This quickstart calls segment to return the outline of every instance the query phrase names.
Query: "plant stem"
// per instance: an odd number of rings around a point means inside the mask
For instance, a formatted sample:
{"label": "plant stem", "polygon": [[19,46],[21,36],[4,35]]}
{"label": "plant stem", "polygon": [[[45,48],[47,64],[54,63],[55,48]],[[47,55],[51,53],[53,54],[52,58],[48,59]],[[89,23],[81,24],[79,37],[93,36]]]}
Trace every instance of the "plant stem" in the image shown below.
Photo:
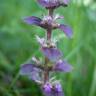
{"label": "plant stem", "polygon": [[52,34],[52,29],[51,28],[47,30],[47,40],[50,41],[51,41],[51,34],[52,36],[51,32]]}
{"label": "plant stem", "polygon": [[[52,31],[52,28],[48,28],[47,31],[47,40],[50,41],[51,39],[51,37],[52,33],[51,35]],[[53,12],[54,10],[53,9],[49,9],[48,11],[48,15],[53,19]]]}
{"label": "plant stem", "polygon": [[49,9],[48,11],[48,15],[52,17],[53,19],[53,13],[54,9]]}
{"label": "plant stem", "polygon": [[[46,56],[45,58],[45,62],[44,69],[45,67],[44,74],[44,83],[46,83],[49,79],[49,73],[48,66],[49,60]],[[48,28],[47,31],[47,41],[51,42],[49,41],[51,41],[52,29],[53,28]],[[53,19],[53,9],[49,9],[48,11],[48,15],[52,17]]]}
{"label": "plant stem", "polygon": [[45,64],[44,69],[45,67],[44,78],[44,83],[46,83],[49,79],[49,74],[48,67],[48,63],[49,61],[47,57],[45,57]]}

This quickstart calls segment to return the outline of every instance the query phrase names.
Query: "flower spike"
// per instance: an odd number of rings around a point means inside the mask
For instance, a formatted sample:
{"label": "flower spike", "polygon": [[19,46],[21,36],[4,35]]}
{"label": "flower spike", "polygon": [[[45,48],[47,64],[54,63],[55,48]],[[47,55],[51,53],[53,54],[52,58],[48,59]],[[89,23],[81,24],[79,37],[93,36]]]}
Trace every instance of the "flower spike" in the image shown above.
{"label": "flower spike", "polygon": [[50,75],[50,73],[59,72],[68,72],[72,71],[73,67],[66,61],[65,60],[61,60],[62,56],[62,54],[60,50],[59,51],[56,45],[57,45],[57,41],[53,40],[52,31],[56,29],[58,29],[64,32],[64,33],[67,37],[72,38],[73,33],[71,28],[69,26],[62,24],[60,24],[56,21],[59,19],[65,19],[64,17],[59,15],[60,14],[54,14],[54,10],[59,7],[61,6],[66,7],[68,5],[69,1],[70,0],[37,0],[39,4],[48,10],[48,14],[41,19],[41,18],[33,16],[31,16],[24,18],[24,22],[30,25],[35,25],[40,27],[46,30],[46,36],[42,38],[41,38],[37,35],[36,34],[36,39],[37,41],[40,45],[41,52],[42,52],[44,56],[44,60],[35,58],[34,56],[32,59],[32,64],[30,63],[21,65],[20,70],[20,75],[22,75],[26,76],[37,83],[38,84],[39,84],[41,89],[44,94],[44,96],[64,96],[63,90],[61,84],[59,79],[58,81],[55,77],[57,76],[54,76]]}

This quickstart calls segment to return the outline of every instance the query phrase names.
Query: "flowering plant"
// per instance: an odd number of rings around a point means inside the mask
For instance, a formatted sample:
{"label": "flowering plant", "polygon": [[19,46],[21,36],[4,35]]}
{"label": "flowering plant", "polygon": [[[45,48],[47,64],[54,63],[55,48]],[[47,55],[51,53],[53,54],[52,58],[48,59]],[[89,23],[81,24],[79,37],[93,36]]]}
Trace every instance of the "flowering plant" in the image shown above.
{"label": "flowering plant", "polygon": [[25,75],[27,76],[38,84],[43,92],[45,96],[64,96],[63,90],[59,80],[57,80],[53,77],[51,77],[50,73],[53,72],[70,72],[72,70],[72,66],[66,62],[68,61],[62,60],[62,54],[58,49],[56,45],[56,40],[55,42],[52,38],[52,30],[59,29],[64,32],[67,37],[70,38],[72,37],[72,31],[70,27],[64,24],[60,24],[56,21],[59,19],[63,19],[63,16],[56,15],[54,14],[54,10],[61,6],[66,7],[68,5],[69,1],[70,0],[37,0],[39,4],[48,10],[48,15],[43,17],[43,19],[33,16],[28,17],[24,18],[24,22],[31,25],[36,25],[40,27],[45,29],[46,31],[46,36],[43,38],[38,37],[40,36],[36,36],[37,41],[40,45],[40,49],[44,56],[45,56],[44,61],[41,61],[34,57],[31,59],[35,62],[34,63],[26,64],[21,65],[20,72],[21,75]]}

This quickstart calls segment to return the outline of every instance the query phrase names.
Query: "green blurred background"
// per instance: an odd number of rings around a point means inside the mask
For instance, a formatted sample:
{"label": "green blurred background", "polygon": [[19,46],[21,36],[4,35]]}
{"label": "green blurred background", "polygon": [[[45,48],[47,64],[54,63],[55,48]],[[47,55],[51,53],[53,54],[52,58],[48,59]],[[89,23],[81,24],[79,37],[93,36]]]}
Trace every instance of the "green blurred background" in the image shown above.
{"label": "green blurred background", "polygon": [[[37,42],[36,43],[35,35],[44,36],[45,34],[44,30],[38,27],[25,24],[22,20],[24,17],[34,15],[32,16],[37,16],[42,17],[42,15],[47,14],[46,10],[36,3],[36,0],[0,0],[0,96],[42,96],[42,94],[39,88],[35,83],[28,79],[29,78],[19,76],[18,71],[19,73],[20,64],[24,63],[29,60],[30,60],[32,56],[36,56],[41,58],[42,54],[39,51],[39,46]],[[64,21],[58,21],[62,23],[68,24],[73,28],[74,34],[73,39],[69,39],[64,36],[63,32],[57,30],[53,32],[53,36],[56,40],[57,37],[59,41],[57,45],[64,55],[63,59],[64,58],[69,61],[69,62],[74,68],[74,70],[70,73],[61,73],[56,74],[56,78],[61,78],[61,80],[65,94],[65,96],[96,96],[96,1],[94,0],[69,0],[71,1],[68,8],[60,8],[54,12],[65,16]]]}

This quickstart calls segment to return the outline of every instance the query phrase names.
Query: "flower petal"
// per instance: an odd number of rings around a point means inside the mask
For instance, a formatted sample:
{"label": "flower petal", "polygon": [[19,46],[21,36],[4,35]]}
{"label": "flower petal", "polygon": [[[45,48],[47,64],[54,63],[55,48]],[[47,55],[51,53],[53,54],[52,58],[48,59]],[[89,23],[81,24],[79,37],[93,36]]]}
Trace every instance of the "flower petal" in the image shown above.
{"label": "flower petal", "polygon": [[28,74],[29,79],[36,81],[41,81],[41,78],[39,73],[40,71],[38,69],[37,71],[33,71],[29,76]]}
{"label": "flower petal", "polygon": [[29,77],[27,78],[31,78],[29,79],[36,81],[40,81],[41,79],[39,73],[40,71],[41,73],[41,70],[35,67],[31,64],[23,64],[22,66],[21,64],[20,75],[24,75]]}
{"label": "flower petal", "polygon": [[62,87],[60,83],[59,82],[55,84],[55,90],[57,90],[57,92],[62,92]]}
{"label": "flower petal", "polygon": [[50,8],[54,8],[58,6],[59,6],[60,2],[59,4],[59,0],[38,0],[39,4],[43,6],[43,7]]}
{"label": "flower petal", "polygon": [[54,62],[58,61],[58,58],[59,60],[62,55],[61,52],[57,49],[56,48],[52,48],[42,47],[42,49],[41,49],[43,53],[49,60]]}
{"label": "flower petal", "polygon": [[28,75],[34,71],[34,68],[32,64],[23,64],[22,66],[21,64],[20,73],[22,75]]}
{"label": "flower petal", "polygon": [[59,29],[63,31],[66,35],[67,36],[70,38],[72,38],[73,33],[71,28],[69,26],[62,24],[60,24]]}
{"label": "flower petal", "polygon": [[52,96],[64,96],[64,95],[61,84],[59,82],[55,84],[54,89],[54,94],[56,94]]}
{"label": "flower petal", "polygon": [[28,24],[32,24],[40,26],[42,25],[40,24],[42,20],[40,18],[33,16],[28,17],[24,18],[24,22],[26,22]]}
{"label": "flower petal", "polygon": [[58,92],[53,91],[49,92],[43,92],[44,94],[44,96],[64,96],[64,93],[62,92]]}
{"label": "flower petal", "polygon": [[43,87],[45,92],[51,92],[52,86],[51,84],[47,82],[44,86],[45,87]]}
{"label": "flower petal", "polygon": [[59,60],[54,66],[53,70],[55,71],[68,72],[72,71],[73,67],[65,61]]}

